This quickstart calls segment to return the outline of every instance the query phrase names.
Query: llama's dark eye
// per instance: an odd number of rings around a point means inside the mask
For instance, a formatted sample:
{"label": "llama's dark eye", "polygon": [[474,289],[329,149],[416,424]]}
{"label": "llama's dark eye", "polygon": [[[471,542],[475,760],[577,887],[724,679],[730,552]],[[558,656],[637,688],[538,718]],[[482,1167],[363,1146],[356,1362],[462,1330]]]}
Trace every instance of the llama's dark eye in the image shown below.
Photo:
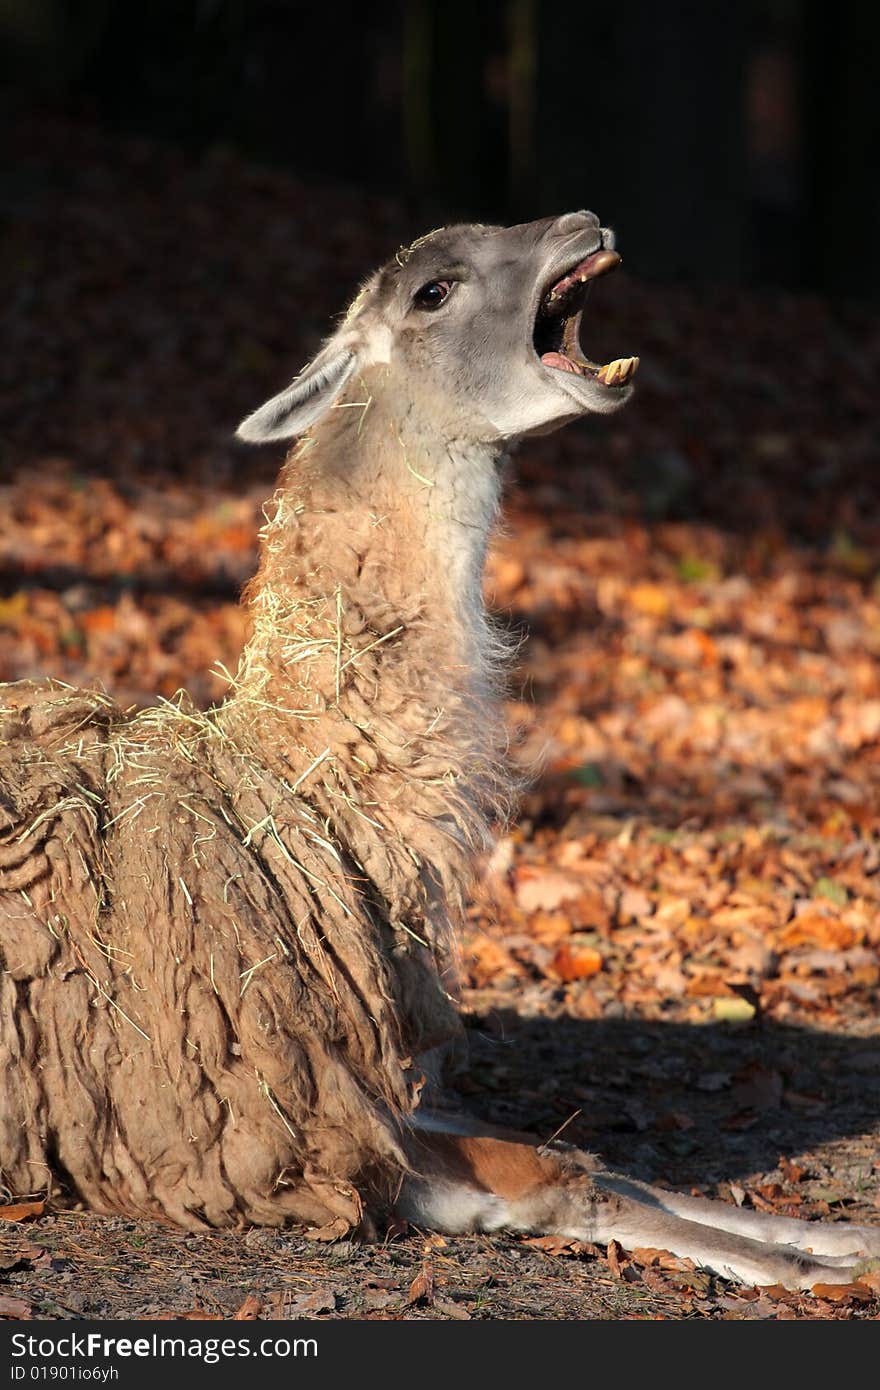
{"label": "llama's dark eye", "polygon": [[453,281],[448,280],[438,280],[428,283],[419,289],[412,298],[416,307],[423,309],[432,310],[439,308],[444,302],[450,293]]}

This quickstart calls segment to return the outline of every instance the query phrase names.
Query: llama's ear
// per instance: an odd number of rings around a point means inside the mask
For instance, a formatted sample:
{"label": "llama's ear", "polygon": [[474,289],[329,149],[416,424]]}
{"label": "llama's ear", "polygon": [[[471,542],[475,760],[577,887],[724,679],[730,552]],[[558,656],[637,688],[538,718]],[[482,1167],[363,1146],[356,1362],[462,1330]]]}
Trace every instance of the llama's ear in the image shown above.
{"label": "llama's ear", "polygon": [[357,355],[352,346],[331,341],[286,389],[268,401],[240,424],[236,432],[237,438],[250,443],[260,443],[290,439],[301,434],[330,408],[357,365]]}

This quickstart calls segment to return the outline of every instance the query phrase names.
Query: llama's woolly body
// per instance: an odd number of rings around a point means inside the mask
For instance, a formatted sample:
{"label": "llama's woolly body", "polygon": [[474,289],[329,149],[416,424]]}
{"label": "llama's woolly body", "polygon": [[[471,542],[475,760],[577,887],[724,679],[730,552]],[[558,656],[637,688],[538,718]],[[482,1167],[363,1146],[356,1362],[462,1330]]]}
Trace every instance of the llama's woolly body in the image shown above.
{"label": "llama's woolly body", "polygon": [[54,1186],[100,1210],[163,1217],[185,1225],[303,1220],[345,1228],[359,1221],[363,1191],[391,1191],[404,1165],[398,1122],[419,1097],[418,1052],[452,1036],[456,1027],[448,929],[491,821],[508,808],[501,725],[492,704],[492,640],[478,596],[483,550],[499,487],[494,453],[447,447],[442,468],[422,447],[417,410],[371,400],[373,367],[355,380],[344,402],[293,452],[264,529],[261,568],[249,594],[254,629],[227,703],[205,716],[180,703],[130,717],[101,697],[46,683],[5,687],[0,716],[0,1182],[16,1195]]}

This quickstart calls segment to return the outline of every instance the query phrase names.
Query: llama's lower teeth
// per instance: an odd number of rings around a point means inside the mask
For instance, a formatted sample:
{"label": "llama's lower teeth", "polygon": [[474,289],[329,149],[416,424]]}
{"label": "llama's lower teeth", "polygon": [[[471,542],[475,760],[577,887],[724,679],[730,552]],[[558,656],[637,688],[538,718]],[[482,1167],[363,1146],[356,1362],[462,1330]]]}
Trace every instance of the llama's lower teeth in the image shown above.
{"label": "llama's lower teeth", "polygon": [[602,366],[596,374],[596,379],[604,385],[609,386],[621,386],[627,383],[635,374],[638,368],[640,359],[636,356],[619,359],[615,359],[611,362]]}

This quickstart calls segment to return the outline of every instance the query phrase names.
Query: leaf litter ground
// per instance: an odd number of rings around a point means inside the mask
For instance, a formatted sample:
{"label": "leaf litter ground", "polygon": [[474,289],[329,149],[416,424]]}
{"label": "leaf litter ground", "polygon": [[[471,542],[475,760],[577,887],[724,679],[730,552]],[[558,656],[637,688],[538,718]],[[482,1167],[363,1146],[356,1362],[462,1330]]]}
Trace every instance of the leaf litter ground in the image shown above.
{"label": "leaf litter ground", "polygon": [[[880,327],[861,308],[788,295],[651,286],[621,273],[597,302],[590,330],[643,357],[637,399],[619,418],[530,443],[517,458],[506,525],[490,556],[486,595],[500,623],[524,635],[508,706],[514,756],[534,777],[517,824],[499,843],[475,890],[462,952],[465,1039],[454,1062],[459,1089],[484,1116],[548,1137],[557,1131],[635,1174],[772,1212],[880,1221],[880,1029],[880,505],[875,419]],[[236,593],[254,569],[256,534],[279,459],[238,449],[229,436],[239,418],[296,372],[364,273],[414,232],[395,203],[257,168],[222,150],[201,158],[43,121],[18,132],[25,158],[2,231],[10,333],[0,369],[5,442],[0,489],[0,680],[50,673],[142,705],[185,685],[202,706],[221,696],[247,631]],[[0,1317],[169,1316],[568,1318],[877,1318],[877,1279],[815,1296],[735,1289],[659,1252],[480,1237],[442,1241],[405,1230],[383,1245],[318,1245],[293,1232],[190,1235],[117,1219],[41,1210],[0,1221]]]}

